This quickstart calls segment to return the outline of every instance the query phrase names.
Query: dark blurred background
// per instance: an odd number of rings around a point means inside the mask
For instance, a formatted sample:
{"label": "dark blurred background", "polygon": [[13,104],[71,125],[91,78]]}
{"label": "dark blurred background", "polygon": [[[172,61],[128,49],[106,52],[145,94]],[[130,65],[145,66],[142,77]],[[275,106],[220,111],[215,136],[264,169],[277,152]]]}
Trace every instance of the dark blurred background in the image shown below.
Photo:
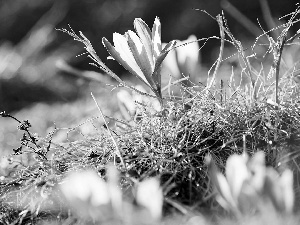
{"label": "dark blurred background", "polygon": [[[0,111],[12,112],[27,106],[33,102],[44,101],[48,102],[57,101],[70,101],[76,99],[80,93],[71,81],[58,76],[56,64],[58,60],[63,60],[75,67],[82,70],[96,69],[89,65],[90,60],[86,57],[74,57],[84,51],[81,44],[76,42],[69,36],[54,29],[57,28],[68,28],[68,23],[76,31],[82,31],[90,40],[101,58],[106,59],[107,53],[101,44],[101,38],[106,37],[111,41],[113,32],[123,33],[129,29],[133,29],[133,20],[137,17],[143,18],[151,28],[156,15],[160,18],[162,25],[162,40],[166,42],[175,39],[186,39],[190,34],[194,34],[199,38],[220,34],[217,23],[207,15],[199,10],[205,10],[213,16],[220,14],[223,8],[233,34],[242,39],[255,39],[255,33],[248,30],[233,17],[235,8],[257,25],[257,18],[264,29],[268,29],[263,16],[261,0],[231,0],[230,2],[218,0],[93,0],[43,0],[15,0],[9,1],[1,0],[0,6]],[[296,0],[273,0],[268,2],[273,17],[278,18],[295,10]],[[201,51],[203,64],[210,64],[214,57],[212,49],[219,43],[210,40]],[[120,67],[113,63],[116,71],[122,72]]]}
{"label": "dark blurred background", "polygon": [[[223,10],[232,33],[241,40],[247,42],[253,42],[259,30],[245,27],[241,22],[241,18],[251,21],[257,28],[258,20],[264,30],[268,30],[270,25],[265,18],[269,11],[274,20],[295,10],[297,0],[232,0],[228,1],[220,0],[42,0],[0,0],[0,110],[19,115],[20,119],[41,118],[36,124],[42,124],[46,117],[48,121],[55,120],[65,120],[76,115],[82,116],[74,106],[64,108],[61,104],[70,104],[77,101],[88,92],[87,82],[71,76],[65,76],[66,71],[70,70],[80,75],[80,70],[98,70],[89,64],[91,60],[84,56],[75,56],[84,53],[83,45],[64,33],[56,30],[55,28],[68,28],[69,23],[75,32],[81,31],[90,40],[98,54],[105,62],[108,55],[101,42],[102,36],[112,41],[113,32],[123,33],[128,30],[133,28],[133,22],[136,17],[142,18],[151,28],[156,15],[160,18],[162,25],[162,41],[167,42],[173,39],[185,39],[191,34],[195,34],[199,39],[214,35],[219,36],[219,29],[217,23],[210,16],[199,10],[205,10],[214,17]],[[208,42],[201,51],[201,62],[208,67],[216,58],[216,51],[219,47],[219,41],[213,40]],[[0,118],[0,148],[4,140],[13,144],[16,140],[14,136],[6,137],[11,131],[6,126],[3,118]],[[122,76],[123,72],[122,68],[112,61],[106,63]],[[49,124],[39,127],[46,130]],[[83,107],[89,107],[84,103],[80,103]],[[36,106],[37,103],[43,103],[43,106]],[[31,111],[29,107],[37,107]],[[25,114],[21,113],[27,110]]]}

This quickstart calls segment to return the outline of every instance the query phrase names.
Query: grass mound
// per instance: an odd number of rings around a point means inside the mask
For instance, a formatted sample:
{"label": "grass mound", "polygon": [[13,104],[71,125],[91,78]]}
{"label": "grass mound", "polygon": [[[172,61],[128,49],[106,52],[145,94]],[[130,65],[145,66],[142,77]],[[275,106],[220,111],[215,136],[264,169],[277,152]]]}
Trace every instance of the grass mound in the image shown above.
{"label": "grass mound", "polygon": [[[28,193],[28,190],[40,190],[45,187],[50,193],[57,183],[61,182],[67,172],[90,168],[96,171],[102,178],[106,179],[106,166],[113,162],[116,167],[121,172],[120,185],[126,196],[132,196],[132,188],[136,182],[151,177],[159,177],[166,201],[165,208],[166,212],[183,212],[187,209],[211,209],[216,206],[213,196],[205,158],[209,154],[214,158],[219,168],[224,171],[226,161],[229,156],[235,153],[241,154],[246,151],[250,155],[260,150],[265,151],[267,158],[267,164],[279,169],[289,167],[294,171],[295,181],[297,181],[299,176],[298,164],[299,160],[298,148],[300,144],[299,139],[300,114],[298,102],[296,96],[292,98],[294,102],[287,103],[278,108],[264,101],[258,101],[250,107],[245,96],[238,92],[231,98],[221,102],[198,90],[194,92],[192,88],[187,88],[193,95],[187,100],[169,100],[163,113],[150,113],[145,106],[140,106],[139,116],[129,124],[119,122],[120,128],[113,129],[113,136],[117,144],[126,167],[122,163],[116,152],[116,148],[107,129],[103,126],[96,135],[90,136],[81,141],[73,142],[63,146],[55,144],[51,146],[51,151],[55,152],[50,160],[36,157],[36,162],[27,167],[19,167],[14,176],[10,181],[1,185],[2,200],[8,203],[12,193],[18,193],[20,198],[28,195],[36,201],[41,197],[35,197]],[[13,219],[19,218],[19,214],[7,205],[4,211]],[[30,210],[36,211],[42,202],[40,202]],[[49,140],[44,140],[44,148],[48,148]],[[38,217],[34,216],[35,220],[43,215],[38,212]],[[28,199],[20,205],[26,206]],[[299,188],[299,184],[295,182],[295,187]]]}

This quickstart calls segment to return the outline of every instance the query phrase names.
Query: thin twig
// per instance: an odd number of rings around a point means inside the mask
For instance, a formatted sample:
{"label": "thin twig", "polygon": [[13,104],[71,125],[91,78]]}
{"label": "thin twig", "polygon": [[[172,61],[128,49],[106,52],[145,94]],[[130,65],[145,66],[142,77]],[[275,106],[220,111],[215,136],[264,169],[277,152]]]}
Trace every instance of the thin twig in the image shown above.
{"label": "thin twig", "polygon": [[220,28],[220,34],[221,42],[219,54],[215,68],[211,81],[207,88],[209,90],[213,84],[213,83],[215,80],[216,75],[221,64],[223,55],[224,47],[225,34],[225,30],[223,24],[223,19],[221,15],[217,15],[217,17],[216,18]]}
{"label": "thin twig", "polygon": [[122,156],[119,148],[115,140],[109,127],[108,128],[108,123],[106,122],[105,117],[101,109],[92,92],[91,91],[91,95],[101,115],[102,119],[103,119],[107,129],[108,130],[111,137],[112,141],[115,146],[117,155],[118,155],[121,161],[121,163],[124,167],[125,168],[126,168],[125,163]]}

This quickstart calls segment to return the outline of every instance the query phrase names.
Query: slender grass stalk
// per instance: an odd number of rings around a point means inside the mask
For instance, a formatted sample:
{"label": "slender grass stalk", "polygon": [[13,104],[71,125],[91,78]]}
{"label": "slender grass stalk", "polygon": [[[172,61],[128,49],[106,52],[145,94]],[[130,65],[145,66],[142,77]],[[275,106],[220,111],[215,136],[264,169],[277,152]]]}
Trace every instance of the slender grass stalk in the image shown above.
{"label": "slender grass stalk", "polygon": [[116,153],[120,159],[121,163],[122,164],[125,169],[126,167],[126,166],[123,158],[119,148],[115,139],[114,138],[110,129],[108,126],[108,123],[107,123],[103,113],[98,103],[93,94],[92,92],[91,95],[97,107],[97,108],[99,111],[102,118],[103,119],[107,129],[109,132],[111,138],[116,150]]}
{"label": "slender grass stalk", "polygon": [[207,87],[208,90],[211,89],[212,86],[215,80],[216,76],[217,73],[221,64],[224,50],[225,31],[223,24],[223,19],[221,15],[217,15],[216,19],[218,23],[220,31],[220,35],[221,41],[219,54],[213,75],[210,83]]}

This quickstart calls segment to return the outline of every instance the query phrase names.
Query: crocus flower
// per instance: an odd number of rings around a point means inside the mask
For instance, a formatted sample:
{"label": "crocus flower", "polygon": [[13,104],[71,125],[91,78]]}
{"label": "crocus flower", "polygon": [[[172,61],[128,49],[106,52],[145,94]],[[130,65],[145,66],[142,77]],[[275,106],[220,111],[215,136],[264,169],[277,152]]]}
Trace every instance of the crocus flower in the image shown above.
{"label": "crocus flower", "polygon": [[130,30],[123,35],[116,33],[113,34],[113,38],[114,46],[105,38],[102,39],[102,43],[106,48],[111,56],[121,65],[131,73],[137,77],[147,85],[148,85],[161,102],[162,97],[161,92],[161,79],[160,68],[164,59],[170,50],[175,46],[176,42],[171,40],[162,50],[161,37],[161,25],[159,20],[156,16],[153,27],[151,32],[148,26],[142,19],[138,18],[134,20],[134,25],[136,33]]}
{"label": "crocus flower", "polygon": [[163,201],[163,192],[159,182],[160,181],[155,178],[149,178],[139,183],[137,190],[136,196],[136,200],[139,205],[145,207],[150,213],[153,219],[157,220],[161,218],[162,213]]}
{"label": "crocus flower", "polygon": [[[97,173],[91,170],[82,171],[70,173],[67,177],[59,186],[61,192],[66,202],[80,217],[85,218],[92,218],[97,220],[112,217],[113,206],[112,205],[112,196],[119,196],[119,193],[112,193],[112,191],[105,181],[98,176]],[[116,192],[120,192],[118,189]]]}
{"label": "crocus flower", "polygon": [[176,44],[175,51],[171,51],[166,58],[163,63],[163,68],[173,76],[177,78],[182,78],[182,75],[190,76],[190,81],[197,82],[200,74],[200,69],[199,50],[200,48],[195,35],[190,35],[188,39],[181,41],[176,39]]}
{"label": "crocus flower", "polygon": [[215,164],[211,158],[208,158],[208,164],[210,177],[217,192],[217,200],[221,206],[238,214],[249,213],[249,210],[255,211],[258,210],[273,209],[277,212],[286,213],[292,213],[294,201],[293,182],[293,175],[291,171],[287,169],[280,176],[273,168],[265,166],[265,156],[263,152],[257,152],[250,160],[247,156],[237,155],[235,154],[229,157],[226,164],[226,179],[223,174],[219,172]]}

